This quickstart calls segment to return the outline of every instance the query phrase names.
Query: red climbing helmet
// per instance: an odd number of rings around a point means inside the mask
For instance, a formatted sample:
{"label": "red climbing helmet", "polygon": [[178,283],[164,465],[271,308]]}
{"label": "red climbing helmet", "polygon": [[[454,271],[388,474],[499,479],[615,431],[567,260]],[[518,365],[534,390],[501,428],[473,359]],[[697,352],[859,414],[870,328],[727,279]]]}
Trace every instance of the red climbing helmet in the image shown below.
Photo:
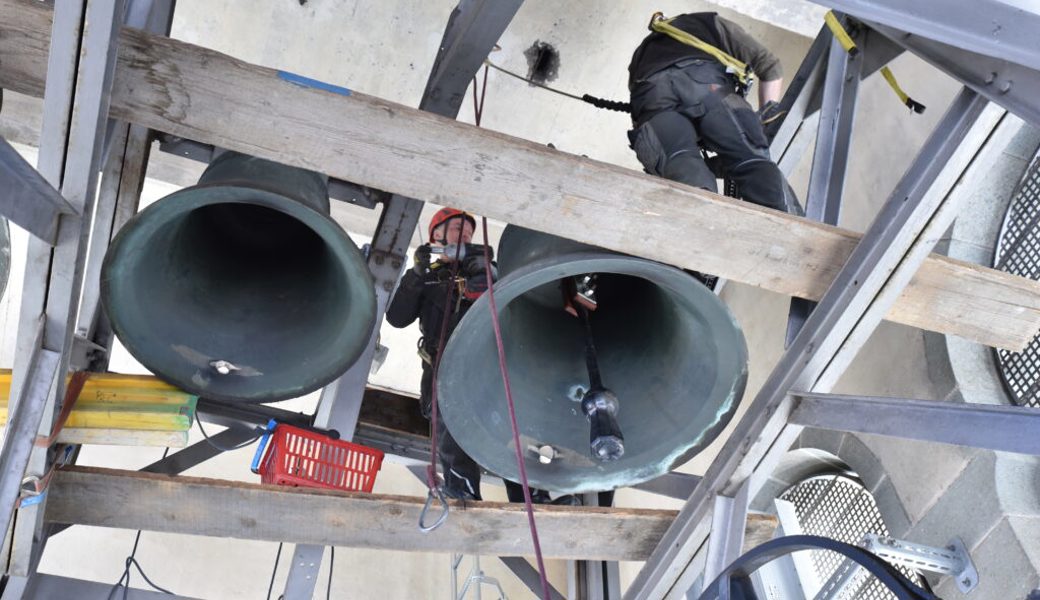
{"label": "red climbing helmet", "polygon": [[432,218],[429,224],[428,231],[428,236],[431,241],[433,240],[433,233],[436,228],[451,219],[457,217],[462,217],[469,221],[475,230],[476,222],[474,216],[461,210],[448,207],[444,207],[437,211]]}

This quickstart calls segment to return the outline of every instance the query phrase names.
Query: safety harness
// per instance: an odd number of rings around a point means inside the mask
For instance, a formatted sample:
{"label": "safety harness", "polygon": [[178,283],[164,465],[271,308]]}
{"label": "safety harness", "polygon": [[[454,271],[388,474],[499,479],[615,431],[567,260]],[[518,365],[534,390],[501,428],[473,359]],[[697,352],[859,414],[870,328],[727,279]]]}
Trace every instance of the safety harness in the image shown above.
{"label": "safety harness", "polygon": [[649,25],[651,31],[662,33],[681,43],[695,48],[710,55],[721,63],[725,67],[727,72],[736,78],[739,84],[739,91],[743,94],[747,93],[754,81],[754,76],[750,66],[722,50],[671,24],[675,18],[666,18],[662,12],[655,12],[651,18]]}

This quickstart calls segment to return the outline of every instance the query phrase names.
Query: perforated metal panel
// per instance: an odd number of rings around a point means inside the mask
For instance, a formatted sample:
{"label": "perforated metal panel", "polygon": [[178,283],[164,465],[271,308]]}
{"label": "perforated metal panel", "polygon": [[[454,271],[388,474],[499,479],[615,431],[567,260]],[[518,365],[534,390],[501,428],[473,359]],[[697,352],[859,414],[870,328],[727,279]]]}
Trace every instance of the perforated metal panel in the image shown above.
{"label": "perforated metal panel", "polygon": [[[1008,208],[997,246],[994,263],[995,268],[1014,274],[1040,280],[1040,232],[1037,227],[1040,222],[1040,161],[1035,161],[1025,175]],[[1012,401],[1018,405],[1040,407],[1040,336],[1034,338],[1023,352],[1018,353],[997,349],[996,354],[999,368]]]}
{"label": "perforated metal panel", "polygon": [[[889,534],[873,496],[858,481],[842,475],[829,475],[810,478],[790,488],[779,497],[793,504],[803,533],[822,536],[856,545],[865,533]],[[840,598],[847,600],[883,600],[894,599],[895,595],[873,577],[863,571],[853,583],[848,586]],[[843,561],[843,557],[837,553],[821,550],[812,552],[812,560],[821,583],[827,581]],[[900,568],[915,583],[919,582],[917,574]]]}

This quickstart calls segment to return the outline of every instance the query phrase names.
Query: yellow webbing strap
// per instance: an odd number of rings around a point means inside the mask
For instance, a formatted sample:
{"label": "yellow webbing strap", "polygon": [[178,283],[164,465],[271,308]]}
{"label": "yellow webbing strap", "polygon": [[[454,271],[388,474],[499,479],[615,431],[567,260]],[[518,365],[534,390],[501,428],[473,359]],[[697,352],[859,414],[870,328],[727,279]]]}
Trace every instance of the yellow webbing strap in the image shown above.
{"label": "yellow webbing strap", "polygon": [[924,112],[926,107],[908,96],[905,92],[899,85],[890,69],[886,66],[881,68],[880,72],[893,90],[904,104],[914,112],[919,114]]}
{"label": "yellow webbing strap", "polygon": [[857,55],[859,50],[855,43],[840,23],[833,11],[828,11],[825,15],[824,19],[827,26],[846,52],[853,56]]}
{"label": "yellow webbing strap", "polygon": [[665,18],[662,12],[657,12],[652,16],[649,27],[653,31],[663,33],[679,42],[696,48],[712,56],[726,67],[728,72],[733,73],[741,84],[746,87],[751,83],[753,77],[750,69],[747,64],[724,52],[718,48],[699,39],[691,34],[671,25],[672,19]]}
{"label": "yellow webbing strap", "polygon": [[[853,56],[859,52],[858,48],[832,11],[828,11],[825,15],[825,23],[846,52]],[[925,112],[926,106],[912,99],[900,86],[891,70],[887,66],[880,69],[882,75],[891,88],[904,104],[914,112],[919,114]]]}

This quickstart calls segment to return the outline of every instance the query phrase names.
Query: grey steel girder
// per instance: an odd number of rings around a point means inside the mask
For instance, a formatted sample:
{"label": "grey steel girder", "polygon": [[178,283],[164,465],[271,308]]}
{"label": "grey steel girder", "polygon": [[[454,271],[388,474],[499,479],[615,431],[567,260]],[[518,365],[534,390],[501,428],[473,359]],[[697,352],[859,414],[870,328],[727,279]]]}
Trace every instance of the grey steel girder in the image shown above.
{"label": "grey steel girder", "polygon": [[898,398],[885,398],[798,392],[793,394],[795,402],[789,421],[798,425],[851,432],[866,433],[1034,455],[1040,455],[1040,412],[1031,407],[961,403]]}
{"label": "grey steel girder", "polygon": [[901,30],[915,36],[933,40],[980,55],[1000,59],[1034,68],[1040,65],[1040,46],[1037,42],[1037,33],[1040,29],[1040,10],[1034,2],[1030,9],[1023,3],[1004,0],[972,0],[968,2],[885,0],[812,0],[816,3],[853,16],[860,20]]}

